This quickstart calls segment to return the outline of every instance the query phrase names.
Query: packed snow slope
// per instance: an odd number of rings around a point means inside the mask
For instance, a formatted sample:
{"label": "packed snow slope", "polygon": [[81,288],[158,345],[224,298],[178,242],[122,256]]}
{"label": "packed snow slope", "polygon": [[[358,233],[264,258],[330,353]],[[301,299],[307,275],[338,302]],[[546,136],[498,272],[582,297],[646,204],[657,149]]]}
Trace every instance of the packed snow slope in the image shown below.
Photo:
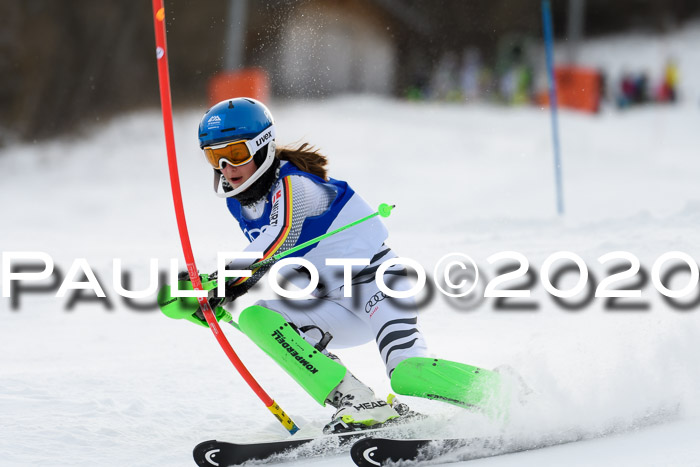
{"label": "packed snow slope", "polygon": [[[3,251],[42,251],[51,255],[59,272],[42,286],[64,279],[75,258],[85,258],[96,273],[112,308],[103,301],[78,300],[70,310],[70,295],[56,299],[55,292],[20,292],[18,310],[7,297],[1,300],[0,465],[189,465],[192,445],[207,438],[251,440],[285,435],[230,365],[208,330],[165,318],[157,310],[135,311],[125,305],[113,286],[112,260],[118,257],[132,274],[134,290],[148,287],[148,258],[157,258],[163,271],[181,252],[172,206],[160,117],[154,112],[125,116],[78,138],[6,148],[0,156],[3,227],[0,236]],[[331,175],[346,180],[373,205],[388,201],[398,206],[386,223],[390,230],[389,244],[402,255],[419,261],[429,273],[442,256],[455,252],[471,255],[479,265],[483,284],[496,275],[486,257],[509,249],[526,255],[535,274],[549,254],[566,249],[582,257],[599,279],[608,275],[597,260],[602,254],[623,249],[637,255],[648,273],[660,254],[679,250],[699,259],[696,231],[700,225],[700,195],[695,182],[700,169],[697,109],[691,106],[644,108],[624,113],[606,111],[597,118],[564,112],[561,131],[566,215],[556,217],[548,114],[545,110],[402,103],[372,98],[348,98],[316,103],[272,103],[281,142],[311,141],[329,155]],[[688,465],[700,458],[700,449],[690,443],[690,433],[700,434],[697,399],[700,382],[700,332],[697,307],[679,312],[662,300],[650,281],[640,287],[636,279],[620,283],[628,288],[641,288],[646,310],[609,311],[600,297],[574,312],[556,304],[539,281],[530,286],[537,311],[496,311],[494,298],[471,302],[451,301],[436,291],[422,303],[421,322],[434,355],[490,368],[506,363],[516,368],[537,393],[529,405],[515,411],[508,436],[531,436],[630,428],[643,424],[644,416],[665,413],[674,421],[642,432],[527,454],[480,461],[476,465],[550,465],[578,463],[582,465]],[[214,270],[216,252],[242,249],[246,242],[222,202],[211,191],[211,173],[197,147],[195,134],[200,111],[176,115],[175,126],[183,193],[194,250],[202,271]],[[228,337],[259,381],[310,433],[328,420],[329,410],[319,407],[246,338],[227,328]],[[382,394],[391,391],[374,344],[338,351],[352,370]],[[436,402],[410,399],[412,406],[445,419],[442,437],[490,432],[486,422],[468,416],[454,418],[454,408]],[[264,284],[234,305],[236,311],[273,292]],[[688,279],[679,273],[674,288],[682,288]]]}
{"label": "packed snow slope", "polygon": [[[615,264],[628,267],[626,262],[599,264],[600,255],[621,250],[634,254],[649,277],[656,260],[667,251],[681,251],[698,261],[700,109],[691,101],[676,106],[640,108],[621,113],[606,108],[598,117],[563,112],[560,121],[565,216],[557,217],[549,114],[547,109],[409,103],[366,97],[349,97],[317,102],[271,102],[281,144],[309,141],[329,156],[331,177],[347,180],[373,206],[385,201],[398,206],[385,222],[391,232],[388,244],[402,256],[419,261],[432,277],[433,266],[447,253],[463,253],[475,259],[481,275],[476,298],[507,262],[488,263],[487,258],[503,250],[525,254],[535,278],[528,286],[522,278],[501,286],[532,289],[531,298],[507,301],[529,305],[535,309],[501,310],[493,298],[450,300],[433,287],[421,295],[420,322],[433,355],[489,368],[506,363],[516,369],[534,390],[528,405],[514,407],[504,436],[513,440],[610,434],[604,438],[537,451],[470,462],[474,466],[572,465],[659,466],[699,465],[700,324],[697,287],[674,308],[641,273],[612,287],[641,290],[641,298],[611,302],[589,296]],[[286,435],[234,370],[208,330],[162,316],[147,298],[142,312],[126,305],[113,286],[113,260],[118,257],[132,277],[131,290],[148,287],[149,258],[157,258],[159,269],[167,270],[169,258],[182,258],[172,204],[160,114],[156,111],[127,115],[73,138],[4,148],[0,153],[1,251],[40,251],[49,254],[57,267],[42,291],[12,290],[19,303],[0,298],[0,465],[189,466],[192,446],[205,439],[248,440],[281,438]],[[176,114],[175,125],[180,176],[191,238],[199,269],[214,271],[217,252],[241,250],[247,243],[223,204],[212,192],[211,172],[197,146],[196,127],[204,108]],[[259,382],[309,434],[329,420],[330,409],[320,407],[246,338],[227,326],[226,335]],[[563,249],[582,257],[590,270],[587,289],[559,305],[545,289],[538,274],[548,256]],[[496,429],[485,419],[437,402],[405,397],[413,408],[435,416],[424,435],[463,436],[490,434]],[[381,394],[391,391],[374,342],[338,352],[349,368]],[[90,300],[91,290],[56,298],[56,290],[76,258],[83,258],[95,272],[108,300]],[[235,303],[234,312],[273,294],[265,282]],[[291,460],[289,465],[352,465],[347,454],[310,460]],[[687,266],[666,282],[670,289],[682,289],[689,279]],[[579,275],[570,271],[557,286],[570,289]]]}

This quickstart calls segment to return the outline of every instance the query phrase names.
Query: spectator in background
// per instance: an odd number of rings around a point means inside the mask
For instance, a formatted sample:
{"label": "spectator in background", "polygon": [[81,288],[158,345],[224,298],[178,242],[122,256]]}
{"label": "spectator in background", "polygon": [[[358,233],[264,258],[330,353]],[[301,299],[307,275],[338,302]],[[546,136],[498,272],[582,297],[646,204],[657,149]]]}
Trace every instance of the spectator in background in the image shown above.
{"label": "spectator in background", "polygon": [[632,105],[636,105],[648,102],[649,98],[648,89],[648,76],[646,72],[642,72],[638,74],[634,74],[629,72],[623,72],[619,86],[619,93],[617,97],[617,102],[618,108],[626,108]]}
{"label": "spectator in background", "polygon": [[513,101],[514,104],[528,104],[532,101],[533,77],[532,69],[527,63],[522,63],[515,68],[516,80],[515,93]]}
{"label": "spectator in background", "polygon": [[649,101],[649,97],[648,86],[649,81],[647,72],[641,72],[634,78],[633,99],[634,104],[641,104],[645,103]]}
{"label": "spectator in background", "polygon": [[676,102],[677,98],[678,72],[678,68],[674,59],[669,59],[666,63],[664,71],[663,80],[656,92],[656,102]]}
{"label": "spectator in background", "polygon": [[458,78],[458,67],[456,55],[452,52],[446,52],[442,57],[434,73],[431,83],[431,97],[436,100],[451,101],[459,100],[459,87],[457,82]]}
{"label": "spectator in background", "polygon": [[512,105],[525,104],[532,101],[533,87],[533,76],[532,67],[525,52],[524,45],[520,43],[515,43],[507,53],[506,63],[503,72],[500,77],[499,88],[502,99],[508,104]]}
{"label": "spectator in background", "polygon": [[481,80],[482,66],[480,52],[476,47],[471,47],[466,49],[463,55],[462,70],[461,68],[460,79],[461,91],[466,102],[472,102],[478,99],[481,93]]}

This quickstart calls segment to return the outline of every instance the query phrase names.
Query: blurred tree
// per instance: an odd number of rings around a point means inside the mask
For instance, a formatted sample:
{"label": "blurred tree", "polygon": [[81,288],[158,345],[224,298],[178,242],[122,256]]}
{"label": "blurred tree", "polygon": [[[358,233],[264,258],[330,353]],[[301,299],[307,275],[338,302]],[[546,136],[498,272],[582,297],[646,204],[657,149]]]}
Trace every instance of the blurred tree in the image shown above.
{"label": "blurred tree", "polygon": [[[100,2],[92,0],[0,0],[0,144],[12,138],[39,139],[80,128],[83,123],[98,122],[125,110],[159,105],[151,8],[150,2],[142,0],[124,0],[117,2]],[[377,13],[375,20],[395,39],[397,67],[393,89],[402,94],[410,86],[415,90],[428,81],[439,61],[447,52],[461,58],[467,48],[476,47],[485,61],[493,62],[502,37],[528,36],[537,38],[541,35],[540,0],[479,0],[468,2],[461,0],[322,0],[348,8]],[[169,54],[174,105],[205,105],[208,78],[223,68],[226,51],[228,7],[231,2],[220,0],[166,0]],[[643,27],[650,30],[665,31],[700,13],[700,1],[694,0],[585,0],[585,36]],[[265,58],[279,56],[281,32],[292,11],[310,0],[257,0],[249,3],[244,59],[247,65],[266,64]],[[560,39],[566,34],[567,0],[553,0],[555,32]]]}
{"label": "blurred tree", "polygon": [[[92,0],[55,1],[50,0],[0,0],[0,138],[41,139],[78,128],[81,123],[97,122],[123,111],[136,108],[157,106],[159,102],[152,21],[151,3],[143,0],[126,0],[118,2],[96,2]],[[179,105],[202,101],[207,77],[220,67],[221,59],[220,47],[210,36],[223,37],[225,10],[221,11],[219,2],[198,2],[183,0],[166,0],[168,29],[172,32],[168,38],[174,102]]]}

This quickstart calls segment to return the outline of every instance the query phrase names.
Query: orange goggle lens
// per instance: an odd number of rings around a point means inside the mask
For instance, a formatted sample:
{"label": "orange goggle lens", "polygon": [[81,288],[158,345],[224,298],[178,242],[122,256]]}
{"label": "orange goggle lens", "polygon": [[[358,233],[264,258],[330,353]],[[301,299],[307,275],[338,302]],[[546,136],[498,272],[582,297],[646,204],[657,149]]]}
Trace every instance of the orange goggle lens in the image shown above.
{"label": "orange goggle lens", "polygon": [[216,169],[223,170],[225,164],[229,164],[234,166],[238,166],[246,164],[254,158],[250,153],[244,141],[237,141],[218,146],[206,147],[203,149],[207,161]]}

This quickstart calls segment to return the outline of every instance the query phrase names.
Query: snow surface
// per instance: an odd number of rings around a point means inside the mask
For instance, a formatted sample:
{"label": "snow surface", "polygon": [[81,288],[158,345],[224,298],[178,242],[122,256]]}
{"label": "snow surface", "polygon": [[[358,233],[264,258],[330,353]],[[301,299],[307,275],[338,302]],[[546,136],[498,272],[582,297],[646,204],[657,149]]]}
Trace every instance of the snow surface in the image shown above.
{"label": "snow surface", "polygon": [[[68,311],[69,298],[55,298],[55,291],[20,295],[20,310],[12,310],[9,298],[0,301],[0,465],[189,466],[192,446],[205,439],[246,440],[283,438],[285,434],[231,366],[208,330],[165,318],[156,311],[135,311],[126,307],[112,285],[112,259],[121,257],[137,288],[148,286],[148,258],[157,258],[161,269],[182,255],[171,200],[160,114],[154,111],[124,116],[75,138],[8,147],[0,151],[0,243],[3,251],[41,251],[49,253],[64,277],[75,258],[86,258],[112,303],[80,301]],[[678,250],[700,259],[697,234],[700,223],[700,139],[697,103],[635,109],[622,113],[607,109],[599,117],[563,112],[560,119],[566,216],[556,217],[549,112],[544,109],[409,103],[355,96],[315,102],[271,103],[281,143],[310,140],[330,156],[332,177],[345,179],[372,204],[395,203],[398,207],[387,221],[390,245],[401,255],[418,260],[429,272],[443,255],[457,251],[474,257],[487,281],[496,274],[485,258],[509,249],[526,255],[534,272],[555,251],[568,250],[582,256],[599,281],[607,272],[596,260],[605,253],[624,249],[637,255],[647,272],[662,253]],[[602,298],[575,312],[557,306],[538,281],[532,288],[539,311],[495,311],[493,298],[473,304],[450,301],[436,292],[421,310],[422,327],[434,355],[489,368],[505,363],[515,368],[535,391],[528,406],[514,408],[506,436],[512,440],[611,432],[608,437],[530,452],[468,462],[474,466],[551,465],[700,466],[700,321],[697,308],[683,312],[672,309],[647,282],[641,290],[649,311],[606,312]],[[215,252],[241,249],[246,241],[221,201],[211,192],[211,172],[197,148],[195,132],[203,108],[175,115],[180,177],[191,238],[200,271],[215,270]],[[244,336],[227,327],[227,336],[258,381],[309,434],[319,430],[331,412],[316,404]],[[413,408],[436,415],[426,433],[449,437],[494,432],[491,423],[446,404],[404,397]],[[337,352],[354,373],[381,394],[391,391],[374,343]],[[286,465],[353,465],[346,454],[292,462]],[[272,293],[266,284],[237,302],[236,311]],[[655,417],[659,423],[647,427],[646,417]],[[673,282],[680,289],[688,277]]]}

